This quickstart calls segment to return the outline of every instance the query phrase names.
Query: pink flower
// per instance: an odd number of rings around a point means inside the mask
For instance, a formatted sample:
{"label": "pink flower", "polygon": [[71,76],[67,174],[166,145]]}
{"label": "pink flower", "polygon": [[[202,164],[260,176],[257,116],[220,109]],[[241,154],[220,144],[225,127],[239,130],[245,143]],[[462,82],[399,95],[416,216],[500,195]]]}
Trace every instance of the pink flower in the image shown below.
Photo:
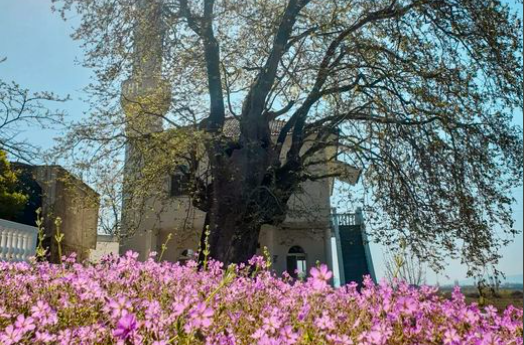
{"label": "pink flower", "polygon": [[447,345],[459,345],[461,340],[456,330],[454,329],[450,329],[446,331],[444,335],[443,343]]}
{"label": "pink flower", "polygon": [[59,321],[56,314],[46,302],[39,300],[36,305],[31,308],[32,317],[39,321],[40,326],[45,326],[55,324]]}
{"label": "pink flower", "polygon": [[0,318],[9,318],[12,316],[8,313],[7,313],[4,307],[0,305]]}
{"label": "pink flower", "polygon": [[55,336],[51,335],[47,332],[41,332],[37,331],[35,335],[35,340],[38,342],[47,343],[45,344],[50,343],[55,340]]}
{"label": "pink flower", "polygon": [[105,310],[110,312],[113,318],[117,318],[129,313],[133,308],[133,305],[124,297],[119,297],[119,298],[115,300],[111,300],[105,308]]}
{"label": "pink flower", "polygon": [[[386,345],[401,333],[405,344],[480,345],[510,344],[523,345],[523,311],[510,306],[505,312],[492,308],[482,309],[475,305],[469,305],[457,289],[452,299],[446,299],[434,288],[423,287],[415,288],[399,280],[394,287],[385,282],[377,285],[367,276],[361,288],[355,283],[336,289],[329,288],[329,281],[333,276],[325,265],[311,270],[311,278],[305,283],[282,279],[268,271],[253,275],[252,267],[236,268],[237,277],[224,284],[225,270],[219,263],[212,263],[209,270],[201,270],[168,262],[157,263],[153,260],[137,261],[131,253],[128,257],[113,257],[100,264],[73,264],[55,265],[48,263],[8,263],[0,261],[0,292],[8,298],[0,299],[0,345],[70,345],[75,344],[166,345],[180,333],[194,345],[295,345],[304,343],[338,345]],[[52,306],[62,310],[57,312]]]}
{"label": "pink flower", "polygon": [[68,263],[72,264],[76,263],[77,259],[77,254],[74,252],[72,253],[67,257],[64,256],[64,261]]}
{"label": "pink flower", "polygon": [[251,339],[252,338],[256,340],[260,339],[266,336],[267,336],[266,332],[263,328],[259,328],[251,335]]}
{"label": "pink flower", "polygon": [[284,343],[287,345],[291,345],[295,344],[298,340],[299,338],[299,334],[294,331],[292,326],[288,325],[281,329],[280,334],[281,339],[285,341]]}
{"label": "pink flower", "polygon": [[375,345],[382,345],[386,343],[387,339],[384,334],[383,335],[380,331],[374,330],[366,333],[366,338],[369,343]]}
{"label": "pink flower", "polygon": [[275,332],[277,330],[281,328],[282,321],[280,320],[282,319],[278,312],[278,309],[274,309],[271,313],[271,315],[263,318],[263,325],[264,323],[263,329],[264,329],[266,333],[270,333],[271,334]]}
{"label": "pink flower", "polygon": [[16,328],[12,325],[10,325],[4,330],[4,334],[0,333],[0,343],[4,345],[10,345],[17,344],[21,340],[23,335],[22,331]]}
{"label": "pink flower", "polygon": [[319,329],[323,331],[332,330],[330,329],[335,329],[335,323],[331,317],[329,315],[327,311],[323,312],[321,317],[320,317],[315,320],[315,326]]}
{"label": "pink flower", "polygon": [[259,268],[264,269],[267,267],[267,263],[265,261],[264,257],[260,256],[254,256],[253,258],[248,261],[249,265],[254,267],[258,267]]}
{"label": "pink flower", "polygon": [[272,338],[265,336],[259,340],[257,344],[258,345],[282,345],[282,344],[278,338]]}
{"label": "pink flower", "polygon": [[128,313],[121,317],[117,324],[117,328],[113,331],[113,335],[117,338],[125,340],[131,336],[134,331],[138,328],[137,320],[134,314]]}
{"label": "pink flower", "polygon": [[34,319],[31,317],[26,318],[23,314],[20,314],[17,318],[15,323],[15,327],[23,333],[26,333],[31,331],[35,329],[36,327],[34,323]]}
{"label": "pink flower", "polygon": [[190,332],[197,329],[202,328],[200,329],[205,329],[210,327],[212,323],[212,319],[214,312],[212,309],[207,307],[205,303],[200,303],[190,310],[189,315],[189,321],[186,327],[186,331]]}
{"label": "pink flower", "polygon": [[312,278],[311,280],[313,288],[319,290],[323,289],[327,286],[329,281],[333,276],[333,274],[326,265],[322,265],[318,268],[315,267],[311,269],[310,273]]}
{"label": "pink flower", "polygon": [[129,259],[134,261],[138,259],[139,255],[139,253],[131,251],[132,250],[128,250],[125,254],[125,257]]}
{"label": "pink flower", "polygon": [[176,297],[173,303],[172,304],[172,315],[175,317],[181,316],[190,305],[191,304],[191,300],[187,297],[184,298]]}
{"label": "pink flower", "polygon": [[346,335],[329,335],[328,334],[327,339],[332,342],[336,345],[353,345],[354,343],[350,337]]}
{"label": "pink flower", "polygon": [[57,341],[58,339],[60,345],[70,345],[73,335],[71,329],[65,329],[60,331],[59,332],[57,337]]}
{"label": "pink flower", "polygon": [[329,315],[327,312],[323,312],[322,316],[316,319],[315,322],[315,326],[319,329],[324,331],[327,330],[331,330],[335,328],[335,324],[333,320]]}

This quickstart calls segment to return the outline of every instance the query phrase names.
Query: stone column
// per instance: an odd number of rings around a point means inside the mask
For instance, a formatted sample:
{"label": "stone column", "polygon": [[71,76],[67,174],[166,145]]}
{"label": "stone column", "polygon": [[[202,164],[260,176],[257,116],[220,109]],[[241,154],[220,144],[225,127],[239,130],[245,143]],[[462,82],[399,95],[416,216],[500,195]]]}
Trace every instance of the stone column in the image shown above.
{"label": "stone column", "polygon": [[374,265],[370,248],[370,243],[367,234],[364,221],[363,210],[359,207],[356,211],[356,225],[360,225],[362,234],[365,254],[369,273],[372,279],[377,283],[377,279],[374,267]]}
{"label": "stone column", "polygon": [[329,267],[332,272],[334,272],[335,267],[333,261],[331,243],[332,231],[330,226],[328,226],[324,231],[324,238],[325,258],[325,264]]}

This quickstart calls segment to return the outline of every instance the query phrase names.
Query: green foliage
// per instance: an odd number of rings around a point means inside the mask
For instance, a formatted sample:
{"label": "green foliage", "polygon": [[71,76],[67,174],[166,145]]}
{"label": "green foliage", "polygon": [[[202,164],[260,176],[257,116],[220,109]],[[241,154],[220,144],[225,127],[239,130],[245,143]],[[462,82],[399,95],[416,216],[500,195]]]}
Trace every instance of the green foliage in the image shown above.
{"label": "green foliage", "polygon": [[64,236],[64,234],[60,232],[60,227],[62,223],[61,217],[57,217],[54,222],[56,231],[54,239],[55,239],[57,243],[58,255],[58,260],[61,265],[62,263],[62,248],[61,244],[63,240]]}
{"label": "green foliage", "polygon": [[38,208],[36,212],[37,214],[36,224],[38,229],[38,243],[36,251],[36,255],[35,255],[38,260],[42,261],[44,260],[47,253],[47,249],[45,249],[43,243],[45,239],[45,228],[43,227],[44,221],[43,217],[41,216],[42,210],[41,208]]}
{"label": "green foliage", "polygon": [[3,151],[0,150],[0,218],[11,219],[15,217],[24,207],[28,200],[28,196],[16,191],[18,180],[16,173],[12,168],[7,158],[7,154]]}
{"label": "green foliage", "polygon": [[210,252],[210,247],[209,238],[211,234],[211,232],[208,225],[207,227],[206,225],[205,233],[204,244],[204,248],[202,248],[203,260],[203,270],[206,271],[208,267],[209,257],[211,253]]}
{"label": "green foliage", "polygon": [[263,250],[263,254],[266,264],[268,270],[271,269],[272,265],[273,265],[272,260],[271,252],[270,252],[268,247],[264,246]]}
{"label": "green foliage", "polygon": [[173,234],[169,233],[166,240],[162,245],[161,248],[161,252],[158,258],[158,262],[161,262],[164,255],[168,247],[168,243],[170,242],[172,238],[172,235]]}

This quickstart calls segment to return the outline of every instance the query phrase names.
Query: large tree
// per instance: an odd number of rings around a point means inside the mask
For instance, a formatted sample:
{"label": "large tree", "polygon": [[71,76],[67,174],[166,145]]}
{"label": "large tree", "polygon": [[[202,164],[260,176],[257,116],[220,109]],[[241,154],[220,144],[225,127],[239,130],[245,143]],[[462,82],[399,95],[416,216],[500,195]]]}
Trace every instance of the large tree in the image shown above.
{"label": "large tree", "polygon": [[[512,125],[512,111],[522,111],[522,24],[508,5],[496,0],[169,0],[160,1],[102,0],[55,0],[57,9],[66,17],[69,10],[78,13],[81,21],[73,36],[86,43],[86,65],[95,69],[99,81],[90,88],[96,104],[90,119],[78,124],[64,141],[62,148],[95,143],[104,156],[131,140],[118,104],[121,82],[130,77],[138,64],[162,58],[162,78],[170,86],[172,105],[167,115],[150,110],[142,116],[159,116],[189,141],[192,136],[183,130],[192,124],[203,133],[198,139],[210,168],[205,180],[193,175],[195,204],[207,214],[212,256],[227,263],[245,261],[255,253],[261,225],[281,223],[287,211],[285,204],[303,181],[339,176],[343,170],[320,176],[309,166],[321,163],[311,157],[327,147],[338,145],[338,152],[328,160],[340,160],[364,171],[362,185],[369,196],[366,208],[374,238],[389,244],[404,239],[416,254],[432,262],[438,268],[444,257],[462,252],[472,266],[480,266],[497,259],[497,249],[503,242],[494,229],[499,225],[506,234],[514,234],[509,188],[522,184],[522,130]],[[227,135],[224,130],[230,116],[239,122],[239,136]],[[277,138],[272,138],[269,124],[277,119],[285,122]],[[188,153],[190,171],[197,172],[199,159]],[[282,154],[285,138],[293,140],[290,149]],[[147,23],[157,23],[156,30],[142,30]]]}

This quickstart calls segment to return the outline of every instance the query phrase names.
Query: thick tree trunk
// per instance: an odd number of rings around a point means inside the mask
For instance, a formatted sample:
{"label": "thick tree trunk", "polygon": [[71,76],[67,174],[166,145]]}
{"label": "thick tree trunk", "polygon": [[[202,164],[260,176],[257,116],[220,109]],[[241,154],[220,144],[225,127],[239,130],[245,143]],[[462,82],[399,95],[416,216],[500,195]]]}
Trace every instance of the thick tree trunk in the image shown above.
{"label": "thick tree trunk", "polygon": [[[210,257],[226,264],[246,262],[254,256],[257,250],[260,231],[262,223],[246,219],[243,215],[245,208],[240,203],[234,202],[228,196],[224,196],[215,201],[219,204],[212,211],[207,213],[204,227],[201,238],[201,248],[205,248],[206,234],[209,230],[209,236],[207,240],[210,247]],[[201,262],[204,258],[201,253],[200,258]]]}
{"label": "thick tree trunk", "polygon": [[300,165],[289,163],[280,167],[275,162],[271,152],[263,146],[254,145],[254,148],[238,148],[220,164],[215,165],[212,169],[214,179],[208,189],[208,194],[206,198],[206,219],[201,239],[201,248],[204,248],[205,232],[209,230],[210,257],[226,264],[235,263],[245,263],[255,255],[257,251],[260,232],[263,224],[278,225],[282,223],[287,212],[287,202],[299,183],[298,170]]}
{"label": "thick tree trunk", "polygon": [[267,164],[263,164],[265,152],[257,152],[258,156],[251,150],[241,149],[233,154],[226,165],[214,168],[213,195],[211,208],[208,215],[210,236],[209,240],[212,258],[227,264],[245,262],[251,258],[256,252],[261,225],[260,219],[256,219],[257,205],[257,190],[262,182],[262,177],[266,169]]}
{"label": "thick tree trunk", "polygon": [[215,217],[213,222],[214,226],[210,233],[209,241],[211,250],[211,258],[222,262],[227,265],[233,263],[245,263],[255,255],[257,250],[261,226],[260,222],[254,222],[244,221],[233,209],[232,211],[219,216]]}
{"label": "thick tree trunk", "polygon": [[256,254],[261,226],[274,216],[276,208],[265,202],[269,188],[264,186],[268,170],[274,161],[267,124],[259,123],[252,127],[242,129],[252,132],[250,137],[256,137],[260,139],[247,141],[240,138],[239,146],[227,155],[215,156],[217,149],[216,145],[211,151],[210,158],[212,162],[211,170],[213,175],[211,196],[206,225],[210,232],[209,240],[211,257],[226,264],[247,262],[250,258]]}

